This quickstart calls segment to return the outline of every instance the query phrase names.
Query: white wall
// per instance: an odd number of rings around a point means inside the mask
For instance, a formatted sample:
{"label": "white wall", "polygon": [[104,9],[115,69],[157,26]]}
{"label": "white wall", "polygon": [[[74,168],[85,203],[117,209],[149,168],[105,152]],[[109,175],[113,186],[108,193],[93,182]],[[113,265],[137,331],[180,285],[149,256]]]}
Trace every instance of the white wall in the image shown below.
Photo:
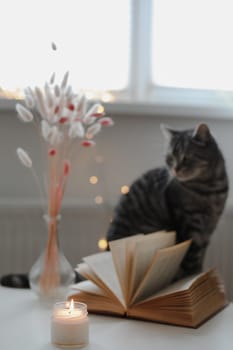
{"label": "white wall", "polygon": [[[124,115],[113,116],[115,123],[114,127],[103,130],[96,138],[97,148],[78,150],[73,163],[73,167],[66,193],[66,201],[81,202],[92,201],[96,194],[103,194],[107,201],[114,203],[118,197],[121,185],[128,184],[143,172],[150,168],[163,164],[163,139],[160,129],[160,122],[165,123],[177,128],[182,127],[186,128],[193,127],[200,121],[206,121],[217,139],[226,159],[232,189],[232,182],[233,167],[232,144],[233,121],[220,120],[206,120],[190,118],[161,117]],[[0,134],[0,157],[1,161],[0,180],[0,203],[13,200],[31,200],[38,197],[38,192],[33,178],[28,170],[22,166],[16,157],[15,149],[20,146],[28,150],[41,176],[42,175],[41,150],[39,139],[35,129],[31,124],[23,124],[17,118],[15,112],[2,112],[0,114],[1,121]],[[89,184],[88,179],[92,174],[100,177],[100,183],[94,186]],[[95,155],[102,155],[104,159],[104,164],[96,164]],[[231,191],[230,198],[233,196]]]}

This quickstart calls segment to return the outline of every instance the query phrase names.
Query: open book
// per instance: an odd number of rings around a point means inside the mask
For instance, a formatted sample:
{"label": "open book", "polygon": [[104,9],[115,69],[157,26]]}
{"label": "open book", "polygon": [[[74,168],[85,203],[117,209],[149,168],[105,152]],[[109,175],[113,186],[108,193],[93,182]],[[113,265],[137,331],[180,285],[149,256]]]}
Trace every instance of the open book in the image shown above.
{"label": "open book", "polygon": [[187,241],[176,244],[176,233],[162,231],[146,235],[140,234],[110,242],[110,251],[97,253],[83,258],[83,262],[77,266],[77,270],[86,280],[72,286],[68,298],[86,303],[89,312],[116,315],[191,327],[196,327],[226,305],[226,300],[223,285],[216,271],[212,270],[193,276],[172,283],[182,261],[192,241]]}

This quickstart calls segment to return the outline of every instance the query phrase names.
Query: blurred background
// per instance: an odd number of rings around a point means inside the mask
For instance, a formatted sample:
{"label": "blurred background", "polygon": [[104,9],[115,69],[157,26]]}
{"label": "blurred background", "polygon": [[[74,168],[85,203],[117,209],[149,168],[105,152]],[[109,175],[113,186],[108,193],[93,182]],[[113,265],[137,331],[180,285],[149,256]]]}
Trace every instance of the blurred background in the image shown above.
{"label": "blurred background", "polygon": [[224,277],[229,298],[233,299],[233,286],[232,189],[233,160],[232,151],[233,117],[233,51],[231,43],[233,28],[231,17],[231,0],[189,0],[75,0],[45,1],[23,0],[19,2],[9,0],[1,6],[0,20],[1,42],[0,89],[0,160],[0,275],[15,272],[28,272],[40,252],[46,239],[46,232],[37,188],[33,178],[16,158],[16,147],[22,147],[28,150],[32,159],[36,160],[36,167],[42,175],[43,162],[38,135],[33,125],[20,123],[14,106],[18,100],[23,98],[23,90],[28,86],[43,86],[45,81],[55,72],[59,81],[68,69],[70,75],[69,82],[75,91],[84,91],[90,101],[98,100],[103,104],[107,115],[113,118],[115,125],[96,136],[96,148],[77,150],[64,199],[60,229],[60,241],[66,256],[73,266],[80,262],[81,257],[101,250],[100,240],[104,238],[116,203],[121,195],[126,193],[132,181],[151,168],[164,164],[164,141],[160,129],[161,122],[176,128],[193,128],[200,122],[206,122],[217,140],[226,160],[230,183],[230,193],[224,214],[212,239],[206,257],[205,267],[217,266]]}

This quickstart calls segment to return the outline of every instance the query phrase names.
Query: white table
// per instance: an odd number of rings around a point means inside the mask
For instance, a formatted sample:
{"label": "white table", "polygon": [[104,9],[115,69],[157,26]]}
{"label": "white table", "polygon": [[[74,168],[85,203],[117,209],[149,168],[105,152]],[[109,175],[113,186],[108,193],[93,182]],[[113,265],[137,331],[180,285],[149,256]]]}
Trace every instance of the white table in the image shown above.
{"label": "white table", "polygon": [[[127,350],[177,350],[197,350],[201,349],[220,350],[232,349],[233,345],[233,305],[231,304],[207,322],[197,329],[191,329],[182,327],[170,326],[147,322],[130,320],[105,316],[89,315],[90,321],[90,344],[83,349],[87,350],[118,350],[122,349]],[[0,287],[0,349],[15,350],[55,350],[54,346],[50,344],[50,323],[51,309],[40,304],[33,292],[29,290],[23,290]]]}

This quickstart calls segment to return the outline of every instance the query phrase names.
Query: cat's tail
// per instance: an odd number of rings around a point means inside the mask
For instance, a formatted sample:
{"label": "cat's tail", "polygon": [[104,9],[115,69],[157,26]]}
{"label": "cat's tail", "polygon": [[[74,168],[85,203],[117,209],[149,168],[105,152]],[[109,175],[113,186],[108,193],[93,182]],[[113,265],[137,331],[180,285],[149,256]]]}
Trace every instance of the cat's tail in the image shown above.
{"label": "cat's tail", "polygon": [[[12,273],[14,274],[9,274],[2,276],[0,280],[0,284],[5,287],[14,288],[30,289],[30,287],[29,278],[27,274],[22,274]],[[80,275],[75,271],[75,279],[74,283],[77,283],[83,280],[82,276]]]}

